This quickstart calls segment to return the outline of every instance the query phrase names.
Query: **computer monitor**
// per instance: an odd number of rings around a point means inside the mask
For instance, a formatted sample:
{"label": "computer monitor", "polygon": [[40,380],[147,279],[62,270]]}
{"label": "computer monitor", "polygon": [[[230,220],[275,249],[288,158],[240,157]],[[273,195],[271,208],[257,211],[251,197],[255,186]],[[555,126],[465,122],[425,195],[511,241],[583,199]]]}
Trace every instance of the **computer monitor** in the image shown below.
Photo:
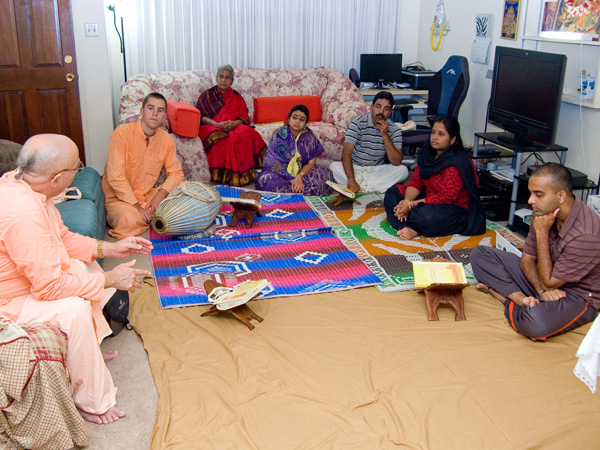
{"label": "computer monitor", "polygon": [[380,89],[384,89],[384,84],[393,83],[402,83],[402,54],[361,54],[360,59],[360,76],[361,82],[370,82],[377,83],[376,87]]}
{"label": "computer monitor", "polygon": [[488,122],[509,132],[498,137],[505,142],[520,147],[535,147],[546,146],[554,143],[558,124],[567,57],[563,55],[509,47],[496,47]]}

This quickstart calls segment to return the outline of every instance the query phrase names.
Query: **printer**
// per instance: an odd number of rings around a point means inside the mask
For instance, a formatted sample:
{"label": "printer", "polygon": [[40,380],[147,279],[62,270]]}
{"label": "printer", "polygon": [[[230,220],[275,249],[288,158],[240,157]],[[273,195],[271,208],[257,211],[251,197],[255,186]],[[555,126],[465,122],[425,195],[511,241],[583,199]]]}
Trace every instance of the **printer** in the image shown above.
{"label": "printer", "polygon": [[428,90],[430,83],[431,79],[436,72],[432,71],[425,70],[421,70],[417,69],[412,66],[408,66],[406,69],[402,70],[402,82],[410,83],[411,89],[418,90]]}

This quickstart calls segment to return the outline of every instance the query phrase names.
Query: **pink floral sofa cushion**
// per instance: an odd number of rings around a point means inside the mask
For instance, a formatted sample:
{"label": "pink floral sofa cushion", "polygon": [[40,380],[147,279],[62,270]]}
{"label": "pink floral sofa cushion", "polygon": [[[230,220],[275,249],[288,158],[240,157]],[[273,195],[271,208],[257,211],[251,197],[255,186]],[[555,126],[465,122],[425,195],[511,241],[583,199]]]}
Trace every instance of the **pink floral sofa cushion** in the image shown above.
{"label": "pink floral sofa cushion", "polygon": [[[248,106],[250,117],[253,117],[254,98],[263,97],[301,95],[318,95],[321,99],[321,121],[308,124],[322,143],[325,151],[318,159],[318,165],[326,166],[333,161],[341,160],[342,147],[346,131],[351,120],[356,116],[367,112],[367,107],[355,85],[343,74],[339,71],[322,67],[318,68],[299,68],[261,69],[244,67],[236,70],[233,86],[244,98]],[[216,71],[190,71],[186,72],[166,72],[150,74],[139,74],[129,79],[122,87],[119,114],[119,124],[140,120],[139,112],[143,98],[151,92],[159,92],[165,96],[168,101],[184,102],[195,106],[199,94],[215,84]],[[209,181],[210,178],[206,156],[200,139],[183,137],[172,134],[174,139],[186,179],[194,181]],[[255,127],[266,143],[278,125],[268,124]],[[163,127],[168,130],[168,121],[164,122]]]}

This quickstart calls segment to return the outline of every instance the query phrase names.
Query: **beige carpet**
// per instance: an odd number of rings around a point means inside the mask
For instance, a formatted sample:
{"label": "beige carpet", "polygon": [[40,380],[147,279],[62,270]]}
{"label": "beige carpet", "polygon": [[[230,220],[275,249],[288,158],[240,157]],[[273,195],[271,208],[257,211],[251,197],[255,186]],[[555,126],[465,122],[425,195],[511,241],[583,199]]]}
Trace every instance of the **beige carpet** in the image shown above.
{"label": "beige carpet", "polygon": [[151,449],[398,449],[512,449],[516,448],[581,449],[598,448],[597,425],[600,421],[600,400],[573,373],[576,351],[589,325],[542,343],[534,343],[512,332],[504,319],[502,305],[471,287],[465,289],[466,321],[455,323],[452,309],[439,308],[440,322],[428,322],[424,297],[416,292],[380,293],[374,288],[253,302],[249,305],[265,319],[253,332],[228,314],[200,318],[206,306],[160,310],[155,289],[150,284],[133,296],[130,317],[146,348],[160,399]]}
{"label": "beige carpet", "polygon": [[[87,450],[149,450],[155,421],[158,396],[150,370],[148,358],[139,335],[133,330],[124,330],[115,337],[105,339],[102,344],[102,350],[117,350],[121,353],[116,359],[108,363],[115,384],[118,388],[117,398],[118,406],[126,412],[126,417],[110,425],[98,425],[86,422],[89,443]],[[103,266],[105,270],[110,270],[119,264],[133,259],[137,260],[136,267],[146,270],[151,270],[150,256],[146,255],[137,255],[133,257],[119,259],[113,258],[106,258]],[[105,239],[115,241],[108,234]]]}

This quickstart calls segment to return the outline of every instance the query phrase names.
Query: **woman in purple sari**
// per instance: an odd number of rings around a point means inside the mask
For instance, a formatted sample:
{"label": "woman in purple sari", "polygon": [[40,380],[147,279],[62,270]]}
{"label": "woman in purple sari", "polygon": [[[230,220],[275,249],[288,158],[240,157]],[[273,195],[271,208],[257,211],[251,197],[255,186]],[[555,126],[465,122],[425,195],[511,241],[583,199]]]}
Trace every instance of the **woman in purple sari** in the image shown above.
{"label": "woman in purple sari", "polygon": [[288,117],[288,124],[275,131],[269,143],[267,152],[263,162],[263,170],[256,180],[256,189],[260,190],[287,193],[302,193],[306,195],[326,196],[331,194],[332,190],[325,182],[334,180],[330,169],[322,167],[316,167],[316,158],[324,149],[316,136],[306,125],[309,119],[309,112],[307,107],[303,105],[298,105],[293,107]]}

